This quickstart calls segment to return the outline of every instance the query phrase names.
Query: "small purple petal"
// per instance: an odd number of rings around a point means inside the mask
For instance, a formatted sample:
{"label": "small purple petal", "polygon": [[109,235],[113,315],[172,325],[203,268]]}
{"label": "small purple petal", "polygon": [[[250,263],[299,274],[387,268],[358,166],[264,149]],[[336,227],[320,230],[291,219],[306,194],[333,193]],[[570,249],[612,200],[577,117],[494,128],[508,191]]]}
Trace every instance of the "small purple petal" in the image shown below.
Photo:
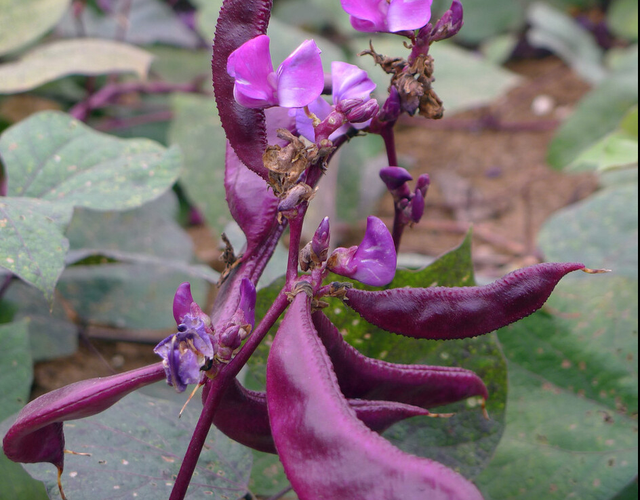
{"label": "small purple petal", "polygon": [[278,104],[283,107],[290,108],[303,107],[309,104],[320,96],[324,88],[324,74],[320,54],[321,52],[313,40],[306,40],[280,65],[277,71],[277,88]]}
{"label": "small purple petal", "polygon": [[333,252],[328,261],[327,267],[336,274],[349,277],[369,286],[384,286],[390,283],[395,275],[397,259],[392,237],[384,223],[378,218],[371,216],[367,220],[367,228],[362,242],[359,246],[348,249],[340,248]]}
{"label": "small purple petal", "polygon": [[278,105],[276,75],[273,68],[270,53],[270,38],[265,35],[260,35],[242,45],[229,56],[227,68],[228,74],[235,79],[234,96],[239,104],[248,108],[261,108]]}
{"label": "small purple petal", "polygon": [[351,16],[350,19],[352,25],[356,30],[364,32],[383,32],[388,30],[387,17],[389,9],[389,3],[385,0],[341,0],[342,8]]}
{"label": "small purple petal", "polygon": [[394,32],[419,29],[428,24],[431,17],[431,10],[432,0],[391,0],[390,2],[387,20],[389,31]]}
{"label": "small purple petal", "polygon": [[413,180],[413,178],[407,170],[401,167],[391,166],[393,167],[386,167],[381,169],[379,175],[387,187],[392,192],[402,187],[409,181]]}
{"label": "small purple petal", "polygon": [[376,85],[368,76],[367,72],[354,65],[343,62],[337,61],[332,63],[333,101],[336,105],[344,100],[351,99],[366,101],[370,98],[370,94],[375,90]]}
{"label": "small purple petal", "polygon": [[329,247],[330,239],[330,227],[329,218],[325,217],[320,224],[314,235],[312,239],[312,247],[313,251],[317,257],[323,259],[323,255],[326,257],[327,252]]}
{"label": "small purple petal", "polygon": [[[300,108],[295,110],[296,125],[298,132],[304,137],[310,141],[315,143],[315,130],[312,119],[308,117],[304,109]],[[318,97],[317,99],[308,105],[310,111],[321,120],[325,120],[330,115],[333,110],[332,105],[327,102],[324,98]]]}
{"label": "small purple petal", "polygon": [[174,297],[173,306],[173,315],[177,325],[182,323],[185,316],[191,312],[191,305],[194,301],[190,289],[190,283],[186,282],[179,286]]}

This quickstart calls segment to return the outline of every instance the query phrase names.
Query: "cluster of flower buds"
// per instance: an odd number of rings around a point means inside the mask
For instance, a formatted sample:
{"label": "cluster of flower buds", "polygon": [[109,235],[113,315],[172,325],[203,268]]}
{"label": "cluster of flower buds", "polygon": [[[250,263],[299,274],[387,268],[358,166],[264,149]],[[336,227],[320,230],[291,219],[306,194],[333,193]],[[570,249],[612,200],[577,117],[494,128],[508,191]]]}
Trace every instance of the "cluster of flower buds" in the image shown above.
{"label": "cluster of flower buds", "polygon": [[395,206],[402,215],[401,223],[404,225],[418,223],[421,219],[423,215],[425,207],[425,199],[430,183],[430,179],[428,174],[423,174],[418,178],[414,192],[412,193],[407,182],[414,180],[409,172],[401,167],[386,167],[380,170],[380,176],[383,181],[392,195],[394,199]]}
{"label": "cluster of flower buds", "polygon": [[178,331],[162,341],[154,348],[154,352],[162,358],[167,382],[179,392],[183,392],[188,384],[201,384],[206,374],[213,377],[218,373],[220,364],[228,363],[242,343],[249,335],[255,323],[255,309],[256,291],[250,280],[244,279],[241,284],[240,301],[237,311],[218,333],[213,331],[210,318],[193,299],[189,283],[184,283],[179,286],[174,297],[173,312]]}
{"label": "cluster of flower buds", "polygon": [[296,122],[298,131],[307,139],[320,145],[327,140],[333,141],[338,137],[347,133],[350,126],[359,129],[366,128],[379,110],[378,102],[370,96],[372,91],[376,88],[376,84],[368,77],[367,73],[356,66],[342,62],[333,62],[331,75],[333,106],[321,97],[312,102],[306,110],[300,109],[296,110]]}

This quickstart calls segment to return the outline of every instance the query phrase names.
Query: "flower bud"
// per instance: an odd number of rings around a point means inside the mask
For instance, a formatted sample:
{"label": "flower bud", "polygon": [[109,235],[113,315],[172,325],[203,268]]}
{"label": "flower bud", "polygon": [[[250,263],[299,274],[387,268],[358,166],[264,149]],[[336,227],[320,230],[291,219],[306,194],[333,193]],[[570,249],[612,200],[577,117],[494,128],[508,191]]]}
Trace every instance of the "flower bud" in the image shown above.
{"label": "flower bud", "polygon": [[413,178],[409,172],[405,168],[392,166],[381,169],[379,174],[389,191],[393,193],[398,190],[399,190],[405,186],[407,182],[413,180]]}
{"label": "flower bud", "polygon": [[312,239],[312,250],[321,262],[325,261],[327,257],[330,240],[330,229],[329,218],[325,217],[321,222]]}
{"label": "flower bud", "polygon": [[344,248],[338,248],[332,253],[327,262],[327,268],[337,274],[357,280],[364,284],[374,286],[385,286],[391,282],[395,274],[397,259],[393,239],[384,223],[378,218],[371,216],[367,218],[367,228],[362,242],[358,247]]}
{"label": "flower bud", "polygon": [[360,99],[348,99],[341,102],[338,107],[345,115],[348,121],[352,123],[362,123],[370,120],[379,112],[379,106],[376,100],[374,98],[364,101]]}

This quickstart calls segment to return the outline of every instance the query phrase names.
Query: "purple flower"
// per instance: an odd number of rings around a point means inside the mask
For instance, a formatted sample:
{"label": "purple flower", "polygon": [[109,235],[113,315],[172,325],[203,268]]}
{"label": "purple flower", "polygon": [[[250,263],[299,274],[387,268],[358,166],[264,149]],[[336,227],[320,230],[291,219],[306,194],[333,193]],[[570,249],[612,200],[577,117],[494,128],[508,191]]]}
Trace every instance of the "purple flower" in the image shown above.
{"label": "purple flower", "polygon": [[395,274],[397,259],[393,239],[384,223],[378,218],[371,216],[367,220],[367,226],[364,238],[360,245],[349,248],[338,248],[332,253],[327,262],[327,268],[337,274],[351,278],[371,286],[385,286],[393,280]]}
{"label": "purple flower", "polygon": [[305,41],[274,71],[269,49],[270,39],[264,34],[250,40],[231,53],[228,59],[227,68],[228,74],[235,79],[234,96],[239,105],[249,108],[263,108],[278,106],[289,108],[304,107],[314,100],[321,94],[324,87],[324,78],[319,49],[313,40]]}
{"label": "purple flower", "polygon": [[321,138],[332,140],[346,133],[350,126],[360,129],[366,128],[379,108],[377,102],[369,96],[377,86],[369,77],[367,72],[354,65],[338,61],[332,63],[332,70],[333,106],[328,103],[321,97],[309,104],[309,110],[322,122],[315,127],[312,120],[303,109],[296,110],[296,120],[299,133],[309,140],[314,141]]}
{"label": "purple flower", "polygon": [[432,0],[341,0],[342,7],[350,16],[351,23],[355,30],[366,32],[396,32],[419,29],[427,25],[431,17],[431,10]]}
{"label": "purple flower", "polygon": [[205,373],[200,369],[207,364],[207,360],[213,359],[214,351],[211,336],[212,331],[210,318],[205,314],[193,299],[189,283],[183,283],[178,288],[174,297],[173,310],[174,317],[178,325],[178,332],[164,339],[154,348],[154,352],[162,358],[168,385],[172,386],[179,392],[183,392],[188,384],[200,383]]}

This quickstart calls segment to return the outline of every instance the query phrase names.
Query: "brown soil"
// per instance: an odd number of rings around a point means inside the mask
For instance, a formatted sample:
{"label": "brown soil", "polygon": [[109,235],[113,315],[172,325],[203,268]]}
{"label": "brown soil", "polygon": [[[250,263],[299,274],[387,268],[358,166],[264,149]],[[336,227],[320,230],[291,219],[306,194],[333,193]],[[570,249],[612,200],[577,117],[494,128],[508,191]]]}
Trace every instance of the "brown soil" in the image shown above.
{"label": "brown soil", "polygon": [[[556,58],[511,64],[511,69],[525,76],[525,82],[489,107],[462,113],[439,122],[411,121],[398,131],[398,150],[401,155],[411,154],[415,160],[414,174],[430,173],[432,181],[423,222],[405,233],[402,251],[437,255],[459,244],[472,222],[474,226],[474,257],[477,269],[487,276],[500,276],[512,268],[535,262],[540,258],[535,249],[535,236],[543,223],[553,212],[590,194],[596,188],[596,180],[590,176],[568,176],[551,170],[545,163],[545,153],[559,121],[589,88]],[[112,374],[158,361],[149,345],[91,340],[91,346],[82,341],[79,352],[67,358],[36,364],[33,397],[81,379]],[[194,235],[203,261],[211,262],[215,244],[206,231],[196,231]],[[387,195],[380,203],[379,215],[390,221],[393,214],[391,199]],[[535,100],[545,114],[534,113],[532,105]]]}

